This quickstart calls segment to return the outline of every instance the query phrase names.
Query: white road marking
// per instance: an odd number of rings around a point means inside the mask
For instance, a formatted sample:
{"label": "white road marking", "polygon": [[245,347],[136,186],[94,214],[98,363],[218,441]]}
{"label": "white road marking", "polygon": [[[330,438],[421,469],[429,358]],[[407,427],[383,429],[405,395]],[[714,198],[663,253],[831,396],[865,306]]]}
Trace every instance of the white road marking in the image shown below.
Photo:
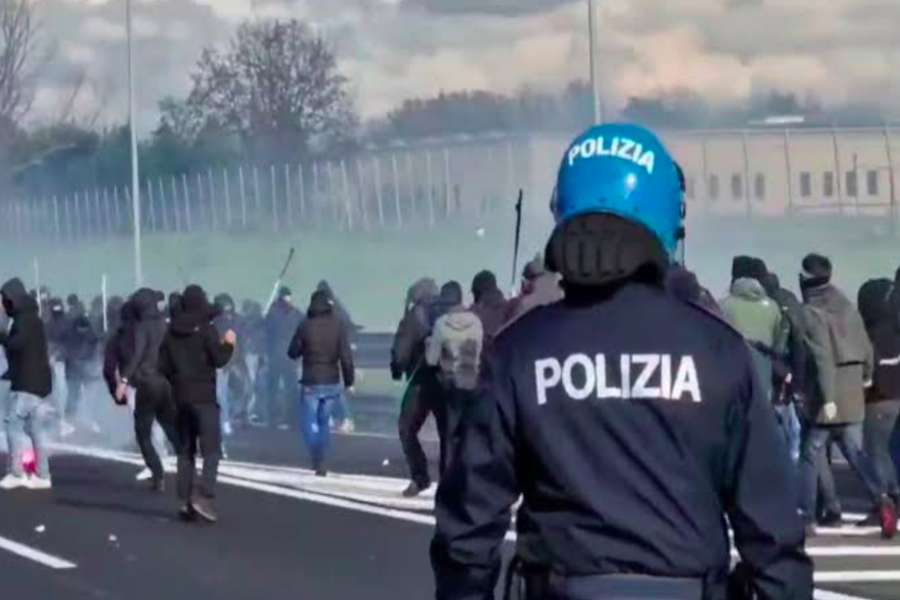
{"label": "white road marking", "polygon": [[885,582],[900,582],[900,571],[896,570],[888,571],[887,570],[871,571],[861,570],[863,571],[830,571],[816,572],[813,580],[817,583],[862,583]]}
{"label": "white road marking", "polygon": [[0,536],[0,549],[4,550],[45,566],[56,570],[73,569],[77,567],[76,564],[64,559],[44,552],[12,540]]}
{"label": "white road marking", "polygon": [[814,595],[814,600],[869,600],[865,598],[824,590],[815,590]]}

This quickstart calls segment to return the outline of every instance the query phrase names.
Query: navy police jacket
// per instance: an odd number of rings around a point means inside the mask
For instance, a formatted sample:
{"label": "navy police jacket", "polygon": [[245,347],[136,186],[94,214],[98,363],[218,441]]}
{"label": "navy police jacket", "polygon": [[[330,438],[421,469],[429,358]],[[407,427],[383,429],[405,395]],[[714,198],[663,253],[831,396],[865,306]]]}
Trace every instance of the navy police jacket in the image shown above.
{"label": "navy police jacket", "polygon": [[517,556],[526,564],[542,566],[561,576],[629,573],[725,582],[730,566],[729,522],[744,566],[759,599],[806,600],[812,597],[812,566],[803,549],[805,531],[796,511],[796,486],[785,446],[778,434],[772,407],[760,394],[747,345],[737,333],[716,318],[649,285],[630,281],[591,304],[560,303],[536,310],[502,333],[485,359],[477,399],[467,408],[437,495],[437,526],[431,552],[439,600],[492,600],[501,565],[500,547],[509,530],[512,506],[522,497],[516,520]]}

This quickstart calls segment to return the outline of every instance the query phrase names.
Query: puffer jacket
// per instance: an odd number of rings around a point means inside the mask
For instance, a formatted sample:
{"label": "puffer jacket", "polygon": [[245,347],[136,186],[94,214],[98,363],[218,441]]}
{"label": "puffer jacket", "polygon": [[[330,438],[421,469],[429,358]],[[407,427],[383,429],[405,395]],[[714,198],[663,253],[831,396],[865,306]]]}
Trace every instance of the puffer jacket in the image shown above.
{"label": "puffer jacket", "polygon": [[474,312],[460,306],[450,309],[448,313],[438,319],[426,348],[426,361],[429,366],[439,366],[441,379],[446,384],[464,390],[474,390],[477,384],[484,338],[484,331],[481,320]]}
{"label": "puffer jacket", "polygon": [[313,294],[305,321],[299,325],[289,346],[288,355],[293,361],[302,358],[303,371],[302,384],[307,386],[343,384],[348,388],[354,385],[354,364],[349,338],[348,325],[336,311],[326,292],[318,291]]}
{"label": "puffer jacket", "polygon": [[6,313],[12,320],[12,324],[8,332],[0,332],[0,344],[4,348],[9,369],[3,378],[10,381],[12,392],[21,392],[44,398],[50,395],[52,391],[51,369],[49,364],[48,349],[44,326],[38,314],[38,308],[36,300],[28,294],[21,280],[15,278],[6,282],[0,289],[3,305]]}

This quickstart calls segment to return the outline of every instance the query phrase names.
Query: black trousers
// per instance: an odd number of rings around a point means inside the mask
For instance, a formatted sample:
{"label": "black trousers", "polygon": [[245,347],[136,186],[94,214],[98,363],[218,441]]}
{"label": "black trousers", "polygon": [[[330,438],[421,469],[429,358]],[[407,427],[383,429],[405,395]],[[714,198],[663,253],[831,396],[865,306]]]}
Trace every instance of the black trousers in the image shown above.
{"label": "black trousers", "polygon": [[294,418],[295,414],[291,414],[298,398],[297,369],[297,364],[286,358],[269,356],[267,368],[267,396],[265,400],[265,409],[260,416],[271,425],[288,424],[295,427],[300,417]]}
{"label": "black trousers", "polygon": [[155,380],[142,381],[136,385],[136,393],[134,417],[136,438],[142,455],[146,465],[151,471],[155,479],[161,479],[164,473],[162,463],[152,443],[152,427],[155,419],[159,423],[175,452],[179,452],[180,446],[176,423],[177,417],[169,383],[162,378]]}
{"label": "black trousers", "polygon": [[178,454],[178,466],[177,491],[179,499],[186,502],[192,497],[196,472],[195,460],[198,444],[203,460],[201,479],[198,486],[198,491],[203,497],[211,498],[215,496],[215,489],[219,464],[221,457],[221,428],[220,407],[215,403],[194,404],[186,403],[178,403],[178,431],[182,441],[181,450]]}
{"label": "black trousers", "polygon": [[430,414],[435,416],[440,442],[440,469],[442,474],[447,456],[445,445],[447,426],[447,412],[444,391],[438,382],[432,369],[425,372],[420,371],[413,378],[405,396],[398,422],[398,431],[401,444],[409,468],[411,480],[421,487],[428,487],[431,482],[427,458],[418,437],[420,431]]}

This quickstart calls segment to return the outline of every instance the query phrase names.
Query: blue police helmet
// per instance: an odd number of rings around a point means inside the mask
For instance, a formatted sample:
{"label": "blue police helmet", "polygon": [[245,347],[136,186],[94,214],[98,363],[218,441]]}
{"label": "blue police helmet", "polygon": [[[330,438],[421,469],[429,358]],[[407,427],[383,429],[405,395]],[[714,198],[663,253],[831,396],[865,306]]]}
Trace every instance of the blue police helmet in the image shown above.
{"label": "blue police helmet", "polygon": [[673,255],[682,234],[683,204],[683,177],[678,166],[656,135],[642,127],[625,124],[608,124],[591,128],[573,141],[562,160],[551,208],[559,224],[582,214],[597,213],[612,214],[644,226],[654,234],[668,254]]}

